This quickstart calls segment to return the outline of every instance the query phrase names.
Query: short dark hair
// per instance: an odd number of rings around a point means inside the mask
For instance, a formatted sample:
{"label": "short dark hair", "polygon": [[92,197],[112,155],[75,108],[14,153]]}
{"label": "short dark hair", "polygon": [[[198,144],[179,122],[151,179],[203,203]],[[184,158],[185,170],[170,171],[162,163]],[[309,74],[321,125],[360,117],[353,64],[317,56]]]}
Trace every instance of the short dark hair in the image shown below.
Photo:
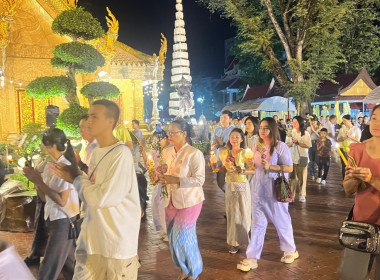
{"label": "short dark hair", "polygon": [[323,128],[319,131],[322,132],[326,132],[327,134],[327,129],[326,128]]}
{"label": "short dark hair", "polygon": [[138,125],[140,124],[138,120],[134,119],[133,121],[132,119],[132,122]]}
{"label": "short dark hair", "polygon": [[98,100],[92,103],[92,105],[101,105],[105,107],[106,109],[105,113],[107,117],[113,118],[114,119],[114,123],[113,128],[115,128],[120,116],[120,110],[117,104],[109,100],[101,99],[103,100]]}
{"label": "short dark hair", "polygon": [[233,118],[233,113],[232,112],[228,110],[225,110],[221,112],[221,115],[227,114],[229,117],[229,118]]}
{"label": "short dark hair", "polygon": [[[246,124],[247,121],[250,120],[254,126],[253,135],[258,135],[259,131],[259,119],[256,117],[251,116],[247,117],[244,124]],[[248,133],[249,132],[246,132],[246,136]]]}
{"label": "short dark hair", "polygon": [[347,120],[351,120],[351,116],[347,114],[348,115],[343,115],[345,116],[341,117]]}
{"label": "short dark hair", "polygon": [[363,119],[363,117],[358,117],[358,121],[360,119]]}
{"label": "short dark hair", "polygon": [[335,119],[338,117],[335,115],[330,115],[329,118],[329,120]]}
{"label": "short dark hair", "polygon": [[[364,119],[365,117],[369,118],[368,117],[367,115],[364,115]],[[373,111],[373,110],[372,109],[372,111]]]}

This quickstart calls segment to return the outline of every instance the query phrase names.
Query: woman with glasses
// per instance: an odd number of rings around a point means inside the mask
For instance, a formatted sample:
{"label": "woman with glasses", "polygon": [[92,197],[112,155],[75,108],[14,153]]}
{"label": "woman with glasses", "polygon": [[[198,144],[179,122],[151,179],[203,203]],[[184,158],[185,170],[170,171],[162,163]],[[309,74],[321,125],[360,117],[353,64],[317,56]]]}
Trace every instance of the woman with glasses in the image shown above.
{"label": "woman with glasses", "polygon": [[308,160],[309,162],[308,153],[308,149],[312,147],[311,137],[309,133],[306,129],[303,118],[299,116],[295,116],[293,120],[293,128],[291,137],[287,137],[286,144],[290,147],[293,160],[293,177],[290,182],[292,192],[294,196],[298,193],[300,202],[306,202],[306,195],[307,171]]}
{"label": "woman with glasses", "polygon": [[287,173],[292,172],[293,168],[290,150],[285,143],[281,142],[277,125],[273,118],[265,118],[260,122],[259,135],[259,143],[253,146],[254,155],[255,175],[251,183],[252,218],[251,237],[247,250],[247,258],[242,261],[237,265],[237,269],[247,272],[258,267],[257,262],[261,257],[268,220],[272,222],[276,229],[280,240],[280,249],[284,252],[280,262],[290,264],[298,257],[294,240],[291,219],[288,209],[288,203],[278,202],[275,197],[274,182],[281,170],[285,173],[285,178],[289,177]]}
{"label": "woman with glasses", "polygon": [[69,141],[62,130],[55,128],[51,128],[43,133],[42,140],[43,148],[46,152],[53,159],[54,163],[50,162],[44,168],[42,174],[30,167],[24,167],[24,175],[35,184],[38,194],[42,200],[46,202],[45,207],[45,221],[47,225],[48,233],[48,238],[44,258],[41,264],[38,279],[45,280],[57,279],[61,271],[66,280],[72,279],[74,271],[75,259],[74,255],[75,249],[75,239],[69,239],[70,220],[74,221],[79,218],[79,201],[78,194],[73,185],[54,175],[51,170],[52,165],[59,164],[71,165],[75,166],[77,165],[73,149]]}
{"label": "woman with glasses", "polygon": [[169,143],[173,146],[167,148],[162,151],[162,163],[167,165],[167,172],[158,175],[160,184],[167,188],[167,196],[165,196],[167,235],[172,256],[175,266],[181,269],[181,273],[178,279],[197,279],[203,268],[203,264],[198,245],[196,231],[196,222],[201,211],[204,198],[203,187],[205,179],[205,161],[202,152],[188,144],[192,133],[192,128],[185,120],[178,118],[169,125],[167,132]]}
{"label": "woman with glasses", "polygon": [[241,244],[248,244],[249,237],[248,234],[251,224],[251,195],[247,175],[254,175],[254,170],[245,170],[245,139],[243,131],[238,128],[236,128],[231,131],[227,145],[227,149],[220,151],[220,158],[227,172],[225,177],[226,185],[225,200],[227,224],[227,242],[230,247],[229,251],[232,255],[238,252]]}

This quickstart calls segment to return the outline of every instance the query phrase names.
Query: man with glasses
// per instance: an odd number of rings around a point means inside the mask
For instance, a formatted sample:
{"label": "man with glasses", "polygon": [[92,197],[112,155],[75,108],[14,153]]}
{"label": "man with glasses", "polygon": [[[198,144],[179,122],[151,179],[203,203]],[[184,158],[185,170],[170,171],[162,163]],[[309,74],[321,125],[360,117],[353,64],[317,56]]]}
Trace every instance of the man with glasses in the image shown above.
{"label": "man with glasses", "polygon": [[[221,112],[220,121],[220,127],[216,128],[215,130],[215,134],[214,138],[212,142],[212,150],[216,152],[215,153],[218,159],[218,163],[219,167],[222,164],[219,157],[219,152],[224,149],[229,139],[230,134],[234,127],[231,123],[232,123],[232,116],[233,116],[232,112],[228,111],[229,110],[225,110]],[[216,176],[217,178],[217,183],[219,188],[224,192],[225,192],[225,172],[223,172],[219,171]]]}

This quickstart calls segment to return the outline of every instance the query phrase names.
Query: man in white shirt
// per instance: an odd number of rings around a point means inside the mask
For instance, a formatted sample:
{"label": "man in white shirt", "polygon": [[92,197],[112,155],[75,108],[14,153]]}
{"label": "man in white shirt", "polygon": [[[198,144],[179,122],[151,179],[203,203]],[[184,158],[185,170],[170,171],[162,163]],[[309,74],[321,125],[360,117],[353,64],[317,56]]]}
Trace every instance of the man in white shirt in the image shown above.
{"label": "man in white shirt", "polygon": [[137,253],[141,211],[137,183],[131,150],[125,146],[123,142],[117,140],[113,135],[113,130],[119,118],[119,107],[114,103],[107,100],[97,100],[91,106],[88,113],[88,125],[90,133],[98,141],[99,147],[93,152],[88,172],[89,176],[79,176],[75,170],[59,166],[53,169],[57,175],[74,184],[75,188],[79,191],[80,197],[86,206],[86,211],[78,241],[76,253],[76,264],[73,280],[105,279],[120,279],[133,280],[137,279],[139,263]]}

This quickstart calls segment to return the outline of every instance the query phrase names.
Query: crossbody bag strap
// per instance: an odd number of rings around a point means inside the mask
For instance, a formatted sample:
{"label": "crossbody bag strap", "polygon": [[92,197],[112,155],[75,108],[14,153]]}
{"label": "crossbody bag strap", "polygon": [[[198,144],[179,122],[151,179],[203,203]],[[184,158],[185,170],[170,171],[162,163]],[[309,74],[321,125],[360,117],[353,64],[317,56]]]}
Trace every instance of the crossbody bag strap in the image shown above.
{"label": "crossbody bag strap", "polygon": [[356,205],[353,205],[347,217],[347,221],[351,221],[353,218],[353,214],[354,206]]}
{"label": "crossbody bag strap", "polygon": [[98,166],[103,159],[112,151],[119,146],[121,146],[125,144],[120,144],[116,146],[109,150],[100,160],[97,164],[89,177],[89,179],[90,181],[92,177]]}

